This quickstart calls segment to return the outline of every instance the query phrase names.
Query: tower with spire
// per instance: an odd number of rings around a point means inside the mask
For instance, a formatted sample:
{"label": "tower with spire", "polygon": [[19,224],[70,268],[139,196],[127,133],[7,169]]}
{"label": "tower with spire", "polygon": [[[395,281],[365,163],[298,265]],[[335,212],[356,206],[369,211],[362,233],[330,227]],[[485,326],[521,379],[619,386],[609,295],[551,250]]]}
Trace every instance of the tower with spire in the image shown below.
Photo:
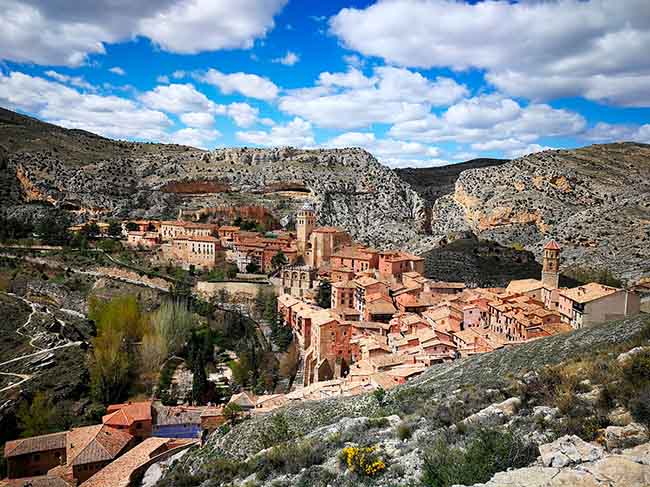
{"label": "tower with spire", "polygon": [[543,257],[542,282],[545,288],[556,289],[559,287],[559,270],[561,249],[559,245],[555,240],[551,240],[543,247]]}

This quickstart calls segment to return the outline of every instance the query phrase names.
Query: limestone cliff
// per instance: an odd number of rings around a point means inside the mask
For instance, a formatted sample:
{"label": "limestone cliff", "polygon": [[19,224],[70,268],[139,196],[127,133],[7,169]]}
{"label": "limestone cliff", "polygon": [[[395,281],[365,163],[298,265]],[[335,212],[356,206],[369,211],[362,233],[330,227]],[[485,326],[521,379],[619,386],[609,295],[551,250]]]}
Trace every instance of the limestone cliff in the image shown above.
{"label": "limestone cliff", "polygon": [[461,230],[472,231],[481,238],[509,245],[519,243],[539,256],[544,242],[553,237],[562,244],[565,267],[575,264],[608,268],[621,277],[635,279],[650,273],[650,145],[622,143],[586,147],[581,149],[549,151],[525,156],[502,165],[469,170],[461,173],[455,184],[454,192],[437,199],[432,208],[431,229],[433,235],[443,235]]}
{"label": "limestone cliff", "polygon": [[316,205],[319,224],[340,226],[350,232],[355,238],[380,247],[398,247],[416,239],[426,226],[425,201],[391,170],[383,166],[369,153],[360,149],[320,150],[301,150],[290,148],[259,149],[245,148],[220,149],[211,152],[175,145],[147,144],[113,141],[83,132],[66,130],[4,110],[0,114],[0,144],[8,147],[3,177],[3,199],[10,211],[17,212],[28,203],[37,203],[69,210],[83,218],[175,217],[179,209],[190,212],[202,208],[222,208],[226,205],[260,206],[269,210],[277,219],[292,215],[307,197]]}

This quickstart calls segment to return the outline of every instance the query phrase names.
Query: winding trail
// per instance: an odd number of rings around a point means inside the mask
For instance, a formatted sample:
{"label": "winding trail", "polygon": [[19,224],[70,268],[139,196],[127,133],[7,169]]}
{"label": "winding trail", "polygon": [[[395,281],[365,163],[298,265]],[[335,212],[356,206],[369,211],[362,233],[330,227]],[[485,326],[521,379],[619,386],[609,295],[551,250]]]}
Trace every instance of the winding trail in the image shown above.
{"label": "winding trail", "polygon": [[[43,333],[38,333],[35,335],[28,335],[20,330],[26,330],[32,320],[40,305],[36,304],[21,296],[11,293],[4,293],[6,295],[24,302],[31,307],[31,311],[25,323],[15,330],[17,334],[29,340],[29,345],[38,351],[26,354],[0,363],[0,367],[55,351],[61,349],[81,345],[83,341],[68,342],[64,344],[45,349],[34,344],[35,341],[42,337]],[[10,372],[0,372],[1,375],[20,378],[20,381],[0,389],[1,393],[16,387],[33,378],[35,374],[21,374]],[[44,313],[51,314],[46,307]]]}

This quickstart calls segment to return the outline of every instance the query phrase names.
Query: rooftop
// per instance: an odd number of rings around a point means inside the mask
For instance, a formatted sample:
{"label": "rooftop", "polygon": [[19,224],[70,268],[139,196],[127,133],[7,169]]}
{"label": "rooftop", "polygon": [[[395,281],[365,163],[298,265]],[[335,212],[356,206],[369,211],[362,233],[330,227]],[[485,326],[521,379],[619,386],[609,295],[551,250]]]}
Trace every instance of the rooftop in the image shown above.
{"label": "rooftop", "polygon": [[620,289],[593,282],[577,287],[561,291],[560,294],[578,303],[587,303],[602,298],[620,291]]}
{"label": "rooftop", "polygon": [[556,241],[552,239],[552,240],[549,241],[544,247],[545,250],[561,250],[561,248],[559,245]]}
{"label": "rooftop", "polygon": [[105,425],[94,425],[70,430],[67,437],[67,465],[79,465],[113,460],[130,443],[133,438],[128,432]]}
{"label": "rooftop", "polygon": [[56,449],[64,449],[66,446],[66,438],[67,432],[60,432],[58,433],[48,434],[10,441],[5,444],[4,455],[7,458],[27,454]]}
{"label": "rooftop", "polygon": [[506,292],[514,294],[517,293],[525,293],[537,290],[542,288],[543,284],[540,280],[534,279],[522,279],[520,280],[514,280],[510,282],[506,289]]}

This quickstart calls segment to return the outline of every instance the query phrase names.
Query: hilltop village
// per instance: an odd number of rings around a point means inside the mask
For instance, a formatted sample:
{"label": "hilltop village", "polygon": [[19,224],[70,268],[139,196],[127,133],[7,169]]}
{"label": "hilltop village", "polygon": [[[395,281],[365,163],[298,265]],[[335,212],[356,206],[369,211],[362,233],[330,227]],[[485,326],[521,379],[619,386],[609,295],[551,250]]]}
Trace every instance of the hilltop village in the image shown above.
{"label": "hilltop village", "polygon": [[[528,341],[637,314],[640,310],[639,296],[633,291],[592,282],[573,288],[560,288],[561,247],[552,239],[543,248],[543,266],[540,278],[511,281],[506,288],[469,288],[464,282],[440,282],[425,277],[423,258],[401,251],[380,251],[356,242],[340,228],[316,225],[317,214],[308,201],[295,215],[295,231],[281,230],[265,233],[247,230],[233,225],[218,225],[186,221],[135,221],[126,232],[127,244],[136,248],[155,249],[156,259],[191,269],[209,270],[230,261],[242,273],[274,274],[277,294],[277,309],[283,325],[291,329],[300,350],[299,368],[292,392],[262,398],[265,410],[292,400],[315,399],[341,394],[351,395],[379,388],[388,389],[418,375],[434,364],[516,345]],[[250,409],[259,401],[252,393],[245,392],[234,399]],[[329,307],[325,307],[321,297],[330,294]]]}
{"label": "hilltop village", "polygon": [[[229,397],[226,404],[165,406],[157,399],[109,405],[99,424],[6,442],[4,450],[8,478],[0,485],[13,486],[31,485],[100,487],[127,484],[147,468],[201,442],[211,432],[234,419],[233,410],[244,416],[262,415],[291,402],[353,395],[376,390],[388,390],[423,373],[429,367],[477,354],[481,354],[639,313],[640,297],[633,291],[592,282],[573,288],[560,288],[561,247],[552,239],[543,248],[543,269],[540,278],[511,281],[506,288],[469,288],[464,282],[441,282],[425,277],[424,259],[401,250],[380,251],[354,241],[350,235],[339,228],[316,225],[317,213],[309,202],[295,214],[295,227],[267,232],[253,231],[234,224],[222,225],[181,220],[164,221],[150,220],[125,221],[120,224],[124,244],[136,251],[144,251],[154,263],[179,266],[192,272],[207,272],[230,265],[242,276],[265,275],[275,287],[278,325],[290,331],[298,352],[295,376],[289,389],[261,395],[245,389]],[[109,232],[109,223],[95,222],[95,231],[100,234]],[[70,232],[84,232],[84,226],[74,226]]]}

